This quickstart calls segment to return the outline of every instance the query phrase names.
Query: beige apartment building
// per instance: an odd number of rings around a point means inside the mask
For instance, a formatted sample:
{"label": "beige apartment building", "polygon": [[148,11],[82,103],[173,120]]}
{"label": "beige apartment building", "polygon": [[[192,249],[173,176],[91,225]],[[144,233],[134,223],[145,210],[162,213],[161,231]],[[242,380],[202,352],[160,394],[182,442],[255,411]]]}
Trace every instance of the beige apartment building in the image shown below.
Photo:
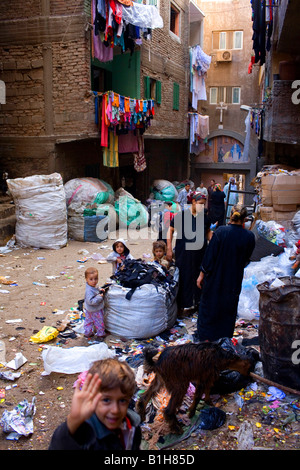
{"label": "beige apartment building", "polygon": [[249,66],[253,53],[251,7],[249,0],[198,0],[197,4],[203,13],[203,50],[211,56],[211,64],[207,74],[206,82],[207,100],[198,102],[198,112],[209,117],[209,135],[205,142],[205,148],[197,155],[191,154],[191,178],[198,184],[202,179],[206,187],[210,185],[211,178],[224,185],[230,176],[234,176],[239,183],[239,189],[251,189],[249,185],[256,172],[258,161],[258,137],[252,130],[247,136],[245,121],[248,115],[248,108],[260,104],[258,80],[259,72],[259,67],[253,66],[249,74]]}

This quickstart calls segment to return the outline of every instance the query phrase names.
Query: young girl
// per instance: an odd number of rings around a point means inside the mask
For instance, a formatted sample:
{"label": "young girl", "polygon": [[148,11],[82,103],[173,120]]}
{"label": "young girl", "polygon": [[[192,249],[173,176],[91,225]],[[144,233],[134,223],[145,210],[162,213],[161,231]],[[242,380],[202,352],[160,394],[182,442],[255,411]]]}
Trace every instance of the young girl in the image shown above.
{"label": "young girl", "polygon": [[96,335],[98,339],[103,339],[105,336],[105,329],[103,317],[104,300],[103,299],[104,290],[97,287],[98,283],[98,272],[96,268],[90,267],[85,271],[86,287],[84,303],[85,305],[84,333],[86,337],[90,337],[94,335],[94,330],[96,330]]}
{"label": "young girl", "polygon": [[111,358],[94,362],[83,383],[78,379],[72,400],[71,409],[66,421],[57,428],[52,437],[49,450],[110,450],[114,451],[131,450],[139,450],[141,441],[140,418],[136,413],[128,408],[131,399],[136,389],[135,374],[126,362],[119,362],[117,358]]}
{"label": "young girl", "polygon": [[132,254],[131,256],[130,251],[127,246],[125,241],[122,239],[117,239],[112,246],[113,250],[107,257],[107,261],[113,263],[113,274],[118,270],[126,259],[133,259]]}

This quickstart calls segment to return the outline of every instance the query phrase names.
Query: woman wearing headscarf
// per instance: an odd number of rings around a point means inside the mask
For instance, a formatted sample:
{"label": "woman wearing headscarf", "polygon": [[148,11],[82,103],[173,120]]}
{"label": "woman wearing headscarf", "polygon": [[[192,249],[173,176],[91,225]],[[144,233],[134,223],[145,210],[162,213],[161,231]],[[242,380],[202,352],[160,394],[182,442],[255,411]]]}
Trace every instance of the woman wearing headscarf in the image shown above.
{"label": "woman wearing headscarf", "polygon": [[205,194],[197,193],[192,194],[192,204],[184,210],[177,213],[170,223],[169,230],[167,236],[167,252],[166,257],[168,261],[172,260],[173,253],[172,248],[172,242],[175,232],[177,233],[175,247],[175,264],[179,271],[179,289],[177,298],[179,311],[179,315],[186,309],[198,308],[201,291],[197,286],[197,279],[202,261],[207,246],[207,242],[211,234],[209,221],[207,215],[207,211],[204,207],[206,200]]}
{"label": "woman wearing headscarf", "polygon": [[202,341],[208,340],[215,341],[224,337],[232,337],[234,331],[240,292],[243,278],[244,268],[248,263],[255,245],[255,235],[249,230],[244,228],[243,225],[247,216],[247,208],[237,205],[232,208],[229,225],[219,227],[214,233],[205,253],[202,263],[197,283],[202,292],[199,308],[197,324],[197,340]]}
{"label": "woman wearing headscarf", "polygon": [[219,226],[224,225],[225,207],[225,193],[222,191],[221,184],[217,183],[216,185],[215,183],[214,189],[211,195],[210,207],[209,212],[209,218],[211,223],[213,224],[218,223],[217,225]]}

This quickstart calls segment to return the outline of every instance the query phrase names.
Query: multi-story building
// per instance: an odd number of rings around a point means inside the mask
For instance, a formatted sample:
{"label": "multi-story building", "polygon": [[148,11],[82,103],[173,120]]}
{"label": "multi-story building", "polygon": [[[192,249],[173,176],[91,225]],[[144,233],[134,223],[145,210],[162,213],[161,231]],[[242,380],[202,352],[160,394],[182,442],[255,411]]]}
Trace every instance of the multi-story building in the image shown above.
{"label": "multi-story building", "polygon": [[245,121],[248,116],[248,111],[252,106],[259,105],[260,101],[258,83],[259,68],[255,65],[250,68],[251,56],[253,55],[251,5],[249,0],[198,0],[198,5],[204,15],[203,50],[211,56],[211,64],[207,74],[206,82],[207,100],[198,102],[198,113],[209,116],[209,135],[205,142],[205,148],[198,154],[191,154],[191,178],[198,184],[202,180],[205,186],[209,186],[211,178],[224,185],[230,176],[234,176],[239,184],[239,189],[247,190],[251,189],[249,185],[256,172],[258,152],[258,139],[255,132],[247,133]]}
{"label": "multi-story building", "polygon": [[263,149],[264,162],[268,164],[282,164],[299,169],[300,137],[300,66],[299,53],[300,37],[299,28],[300,12],[298,3],[285,0],[272,1],[266,0],[264,12],[259,3],[253,2],[254,23],[253,28],[255,32],[264,35],[266,41],[256,48],[258,53],[262,52],[263,60],[258,57],[260,96],[260,100],[263,104]]}
{"label": "multi-story building", "polygon": [[[93,36],[95,32],[95,0],[48,0],[27,0],[11,2],[4,0],[0,4],[0,39],[1,57],[0,78],[2,86],[2,97],[0,107],[0,121],[1,171],[7,171],[10,178],[23,177],[35,174],[60,172],[65,182],[74,177],[91,176],[98,177],[108,182],[116,189],[123,183],[140,199],[146,199],[153,179],[183,180],[188,175],[188,124],[187,120],[189,75],[190,8],[188,0],[138,0],[134,4],[153,5],[162,21],[158,27],[149,28],[125,46],[115,43],[109,59],[100,60],[94,49]],[[133,99],[154,99],[155,114],[150,125],[143,134],[144,154],[146,166],[143,171],[135,171],[133,153],[121,153],[117,166],[111,167],[103,164],[101,141],[101,130],[98,125],[95,97],[108,90]]]}

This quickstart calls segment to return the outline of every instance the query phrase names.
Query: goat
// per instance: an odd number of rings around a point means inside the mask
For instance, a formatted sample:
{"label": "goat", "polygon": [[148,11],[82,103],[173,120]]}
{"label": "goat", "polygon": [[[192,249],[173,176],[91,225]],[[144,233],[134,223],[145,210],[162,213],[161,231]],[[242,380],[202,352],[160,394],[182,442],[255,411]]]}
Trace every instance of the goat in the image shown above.
{"label": "goat", "polygon": [[189,410],[189,417],[191,418],[195,415],[196,408],[203,394],[205,394],[204,401],[211,405],[210,392],[214,384],[219,377],[221,371],[230,369],[239,371],[243,375],[248,375],[250,370],[251,364],[250,359],[243,359],[232,352],[224,349],[215,343],[204,342],[202,343],[188,343],[176,346],[167,347],[160,355],[157,361],[152,360],[159,351],[151,346],[144,349],[144,369],[146,373],[154,372],[155,376],[148,389],[139,399],[136,406],[137,410],[144,422],[146,406],[154,394],[158,393],[162,386],[165,386],[170,394],[170,399],[168,404],[164,411],[164,416],[170,427],[170,431],[177,434],[182,434],[182,428],[176,417],[176,413],[182,402],[190,383],[195,384],[195,391],[193,401]]}

